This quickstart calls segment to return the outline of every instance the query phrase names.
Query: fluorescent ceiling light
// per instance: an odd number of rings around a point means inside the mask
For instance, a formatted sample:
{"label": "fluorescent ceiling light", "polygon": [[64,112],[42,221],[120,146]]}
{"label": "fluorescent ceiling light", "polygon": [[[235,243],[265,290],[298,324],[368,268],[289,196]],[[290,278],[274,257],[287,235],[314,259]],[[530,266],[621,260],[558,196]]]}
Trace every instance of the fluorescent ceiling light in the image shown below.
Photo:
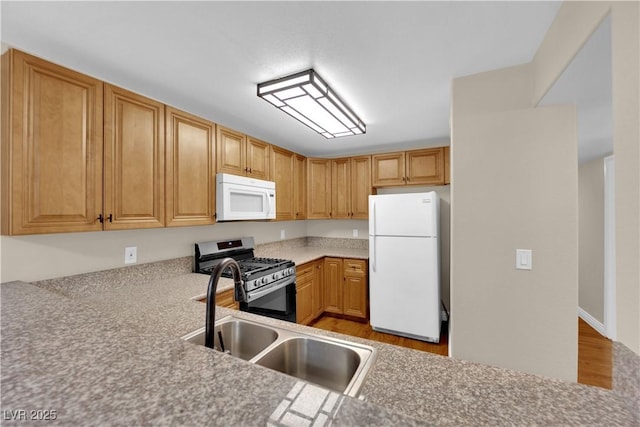
{"label": "fluorescent ceiling light", "polygon": [[258,84],[257,89],[257,95],[327,138],[333,138],[366,133],[366,126],[357,116],[317,74],[312,68],[292,75]]}

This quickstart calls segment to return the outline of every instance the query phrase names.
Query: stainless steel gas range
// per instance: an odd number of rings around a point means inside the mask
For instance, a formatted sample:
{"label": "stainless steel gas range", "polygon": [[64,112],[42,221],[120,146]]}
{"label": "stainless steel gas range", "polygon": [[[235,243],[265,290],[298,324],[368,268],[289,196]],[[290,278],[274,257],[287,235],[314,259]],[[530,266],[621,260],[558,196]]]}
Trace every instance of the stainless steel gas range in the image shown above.
{"label": "stainless steel gas range", "polygon": [[[296,276],[295,263],[290,260],[258,257],[254,257],[254,241],[252,237],[244,237],[239,239],[202,242],[195,244],[195,262],[194,271],[198,273],[211,274],[216,265],[226,258],[232,258],[238,262],[246,295],[246,302],[240,302],[240,310],[296,323]],[[231,270],[225,270],[221,276],[231,278]]]}

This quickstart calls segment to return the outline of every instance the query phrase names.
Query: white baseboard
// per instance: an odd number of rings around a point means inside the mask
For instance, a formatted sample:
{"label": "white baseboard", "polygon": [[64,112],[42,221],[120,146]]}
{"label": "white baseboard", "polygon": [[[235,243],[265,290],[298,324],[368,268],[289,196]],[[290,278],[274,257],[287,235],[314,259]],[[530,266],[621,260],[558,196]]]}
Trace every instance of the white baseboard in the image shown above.
{"label": "white baseboard", "polygon": [[578,307],[578,316],[582,319],[599,333],[606,338],[606,332],[605,325],[599,321],[583,309],[580,307]]}

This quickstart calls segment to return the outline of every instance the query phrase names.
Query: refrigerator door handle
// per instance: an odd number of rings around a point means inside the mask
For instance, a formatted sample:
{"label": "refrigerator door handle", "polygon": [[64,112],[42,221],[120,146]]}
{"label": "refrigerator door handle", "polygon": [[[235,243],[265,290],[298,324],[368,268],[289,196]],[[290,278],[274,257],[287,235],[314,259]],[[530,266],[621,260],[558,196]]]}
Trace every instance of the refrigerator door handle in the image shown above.
{"label": "refrigerator door handle", "polygon": [[373,256],[372,263],[372,268],[373,272],[376,272],[376,218],[375,199],[371,201],[371,206],[372,210],[371,215],[373,219],[372,224],[372,236],[373,234],[372,242],[373,246],[372,247]]}
{"label": "refrigerator door handle", "polygon": [[372,239],[372,250],[373,254],[372,259],[372,271],[375,272],[376,272],[376,236],[374,235]]}
{"label": "refrigerator door handle", "polygon": [[372,223],[372,235],[376,236],[376,211],[375,207],[376,207],[375,203],[375,199],[371,201],[372,206],[372,213],[371,215],[373,219]]}

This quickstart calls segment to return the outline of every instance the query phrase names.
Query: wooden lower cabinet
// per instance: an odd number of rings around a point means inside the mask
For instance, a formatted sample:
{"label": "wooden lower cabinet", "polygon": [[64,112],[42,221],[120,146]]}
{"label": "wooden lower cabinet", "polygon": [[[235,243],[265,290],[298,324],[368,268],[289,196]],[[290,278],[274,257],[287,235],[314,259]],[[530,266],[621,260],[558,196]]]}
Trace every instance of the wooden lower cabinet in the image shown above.
{"label": "wooden lower cabinet", "polygon": [[317,273],[319,261],[314,261],[303,264],[296,267],[297,282],[296,283],[296,323],[303,324],[308,324],[321,314],[322,310],[318,310],[319,305],[321,308],[321,299],[319,299],[320,293],[318,289],[322,286]]}
{"label": "wooden lower cabinet", "polygon": [[320,316],[324,313],[324,298],[323,293],[324,271],[324,261],[325,260],[322,259],[314,261],[314,279],[312,285],[312,310],[314,314],[314,319]]}
{"label": "wooden lower cabinet", "polygon": [[[239,303],[236,302],[234,298],[234,289],[232,288],[227,290],[220,292],[216,294],[216,305],[227,308],[239,310]],[[198,301],[206,303],[207,299],[206,296],[198,300]]]}
{"label": "wooden lower cabinet", "polygon": [[325,311],[331,313],[342,314],[363,319],[367,317],[367,266],[365,260],[336,258],[330,257],[326,257],[324,263],[324,283]]}
{"label": "wooden lower cabinet", "polygon": [[356,317],[363,318],[367,318],[367,265],[365,260],[349,259],[344,259],[343,262],[343,307],[343,314]]}

